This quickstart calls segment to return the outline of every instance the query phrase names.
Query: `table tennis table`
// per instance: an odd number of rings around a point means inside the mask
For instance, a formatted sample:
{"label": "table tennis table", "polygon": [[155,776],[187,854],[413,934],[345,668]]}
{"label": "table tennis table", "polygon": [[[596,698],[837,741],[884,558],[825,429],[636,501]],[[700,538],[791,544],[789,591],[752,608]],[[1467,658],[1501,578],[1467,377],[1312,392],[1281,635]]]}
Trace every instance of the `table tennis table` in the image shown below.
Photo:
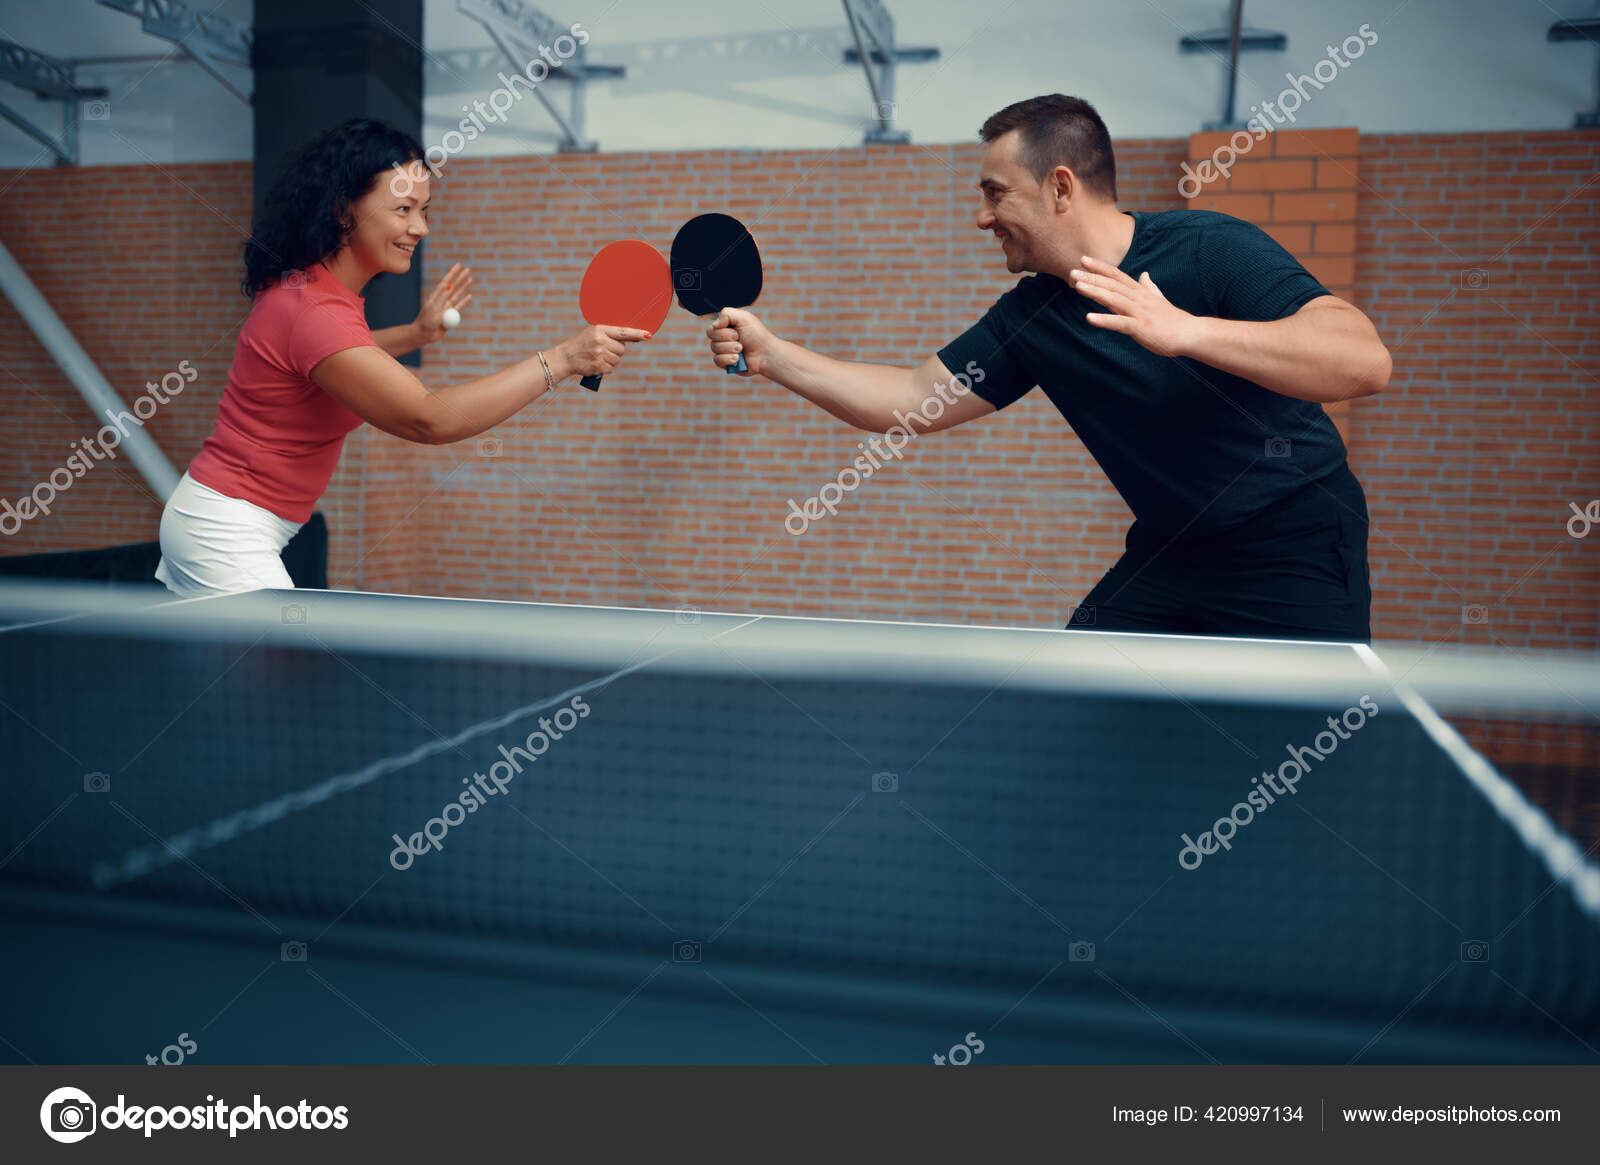
{"label": "table tennis table", "polygon": [[[173,602],[161,591],[28,585],[0,587],[0,917],[13,985],[0,1020],[0,1061],[139,1064],[176,1046],[193,1063],[1189,1063],[1590,1062],[1600,1056],[1600,869],[1451,729],[1424,696],[1464,681],[1451,661],[1350,645],[947,626],[301,590]],[[1592,707],[1592,679],[1567,674],[1556,687]]]}

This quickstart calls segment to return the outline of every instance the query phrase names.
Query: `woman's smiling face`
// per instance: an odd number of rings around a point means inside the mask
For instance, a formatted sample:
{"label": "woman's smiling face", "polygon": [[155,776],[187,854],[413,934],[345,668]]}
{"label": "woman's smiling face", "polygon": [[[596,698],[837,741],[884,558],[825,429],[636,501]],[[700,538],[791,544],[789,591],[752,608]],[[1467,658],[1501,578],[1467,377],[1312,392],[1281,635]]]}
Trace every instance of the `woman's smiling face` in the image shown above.
{"label": "woman's smiling face", "polygon": [[430,199],[430,174],[422,164],[415,161],[406,166],[405,181],[393,170],[378,175],[369,191],[349,208],[350,222],[343,247],[364,271],[403,274],[410,269],[415,248],[428,233],[427,212]]}

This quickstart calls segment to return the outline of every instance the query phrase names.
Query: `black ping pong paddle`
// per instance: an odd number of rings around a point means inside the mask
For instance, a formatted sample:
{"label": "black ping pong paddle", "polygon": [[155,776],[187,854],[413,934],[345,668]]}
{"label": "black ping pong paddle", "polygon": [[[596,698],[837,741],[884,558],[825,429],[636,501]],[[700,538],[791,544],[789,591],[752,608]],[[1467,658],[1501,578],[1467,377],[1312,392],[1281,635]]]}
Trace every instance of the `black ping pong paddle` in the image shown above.
{"label": "black ping pong paddle", "polygon": [[[697,216],[681,226],[671,245],[670,262],[674,292],[680,305],[696,316],[715,316],[725,308],[743,308],[754,304],[762,289],[763,273],[759,251],[751,234],[740,221],[726,214],[710,213]],[[736,364],[725,369],[729,374],[748,370],[742,352]]]}

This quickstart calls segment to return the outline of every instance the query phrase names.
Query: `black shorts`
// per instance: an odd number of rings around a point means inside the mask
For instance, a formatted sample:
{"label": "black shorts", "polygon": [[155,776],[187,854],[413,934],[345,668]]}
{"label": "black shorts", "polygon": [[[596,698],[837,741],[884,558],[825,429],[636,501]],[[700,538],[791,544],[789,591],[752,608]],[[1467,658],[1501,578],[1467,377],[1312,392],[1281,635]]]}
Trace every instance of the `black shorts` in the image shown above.
{"label": "black shorts", "polygon": [[1137,520],[1128,532],[1125,553],[1074,611],[1068,629],[1350,641],[1369,641],[1371,594],[1367,560],[1368,512],[1362,487],[1347,465],[1334,474],[1301,487],[1237,528],[1207,539],[1175,540],[1148,533]]}

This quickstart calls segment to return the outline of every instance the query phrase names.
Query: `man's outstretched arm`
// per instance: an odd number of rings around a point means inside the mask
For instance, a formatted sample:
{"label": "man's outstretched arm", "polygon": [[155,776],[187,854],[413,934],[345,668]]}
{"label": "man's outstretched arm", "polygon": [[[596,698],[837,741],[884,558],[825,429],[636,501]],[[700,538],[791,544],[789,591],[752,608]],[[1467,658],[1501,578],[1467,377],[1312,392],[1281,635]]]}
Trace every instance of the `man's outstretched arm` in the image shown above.
{"label": "man's outstretched arm", "polygon": [[[731,367],[743,352],[750,375],[760,375],[779,384],[850,425],[868,432],[883,433],[898,426],[905,427],[908,415],[922,414],[912,423],[918,432],[943,430],[996,411],[994,406],[960,383],[935,355],[914,370],[832,359],[775,336],[753,313],[740,309],[725,309],[706,331],[715,363],[720,367]],[[942,408],[928,408],[933,400],[941,401]]]}
{"label": "man's outstretched arm", "polygon": [[1313,299],[1288,318],[1265,322],[1230,320],[1193,315],[1170,303],[1146,273],[1137,282],[1114,266],[1085,256],[1080,268],[1070,273],[1073,288],[1108,309],[1106,313],[1088,313],[1090,324],[1126,334],[1157,355],[1191,358],[1296,399],[1326,403],[1376,394],[1386,387],[1393,367],[1390,355],[1371,322],[1359,309],[1331,295]]}

